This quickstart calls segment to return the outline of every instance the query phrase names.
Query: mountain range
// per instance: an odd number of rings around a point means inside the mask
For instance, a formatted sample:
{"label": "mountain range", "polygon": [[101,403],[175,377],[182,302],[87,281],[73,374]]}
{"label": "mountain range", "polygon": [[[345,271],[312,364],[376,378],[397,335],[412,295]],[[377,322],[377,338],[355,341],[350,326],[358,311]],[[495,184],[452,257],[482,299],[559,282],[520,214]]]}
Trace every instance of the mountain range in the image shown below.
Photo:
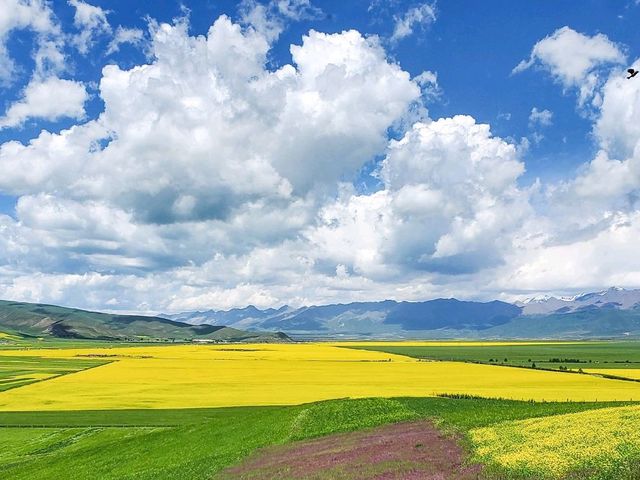
{"label": "mountain range", "polygon": [[269,342],[290,340],[287,336],[279,332],[263,332],[255,331],[249,332],[221,325],[193,325],[164,318],[138,315],[122,315],[94,312],[51,305],[6,301],[0,300],[0,332],[15,334],[25,337],[47,337],[123,341],[200,341],[223,342]]}
{"label": "mountain range", "polygon": [[452,298],[430,300],[422,302],[398,302],[391,300],[293,308],[285,305],[279,308],[260,309],[254,306],[227,310],[209,310],[154,316],[110,314],[42,304],[0,301],[0,332],[15,333],[29,337],[47,337],[128,341],[167,341],[258,342],[291,341],[289,335],[302,339],[358,338],[501,339],[578,339],[601,338],[640,338],[640,289],[611,288],[607,290],[566,297],[540,296],[513,303],[498,301],[483,302],[463,301]]}
{"label": "mountain range", "polygon": [[349,338],[514,338],[617,338],[640,337],[640,289],[630,290],[614,287],[607,290],[568,297],[538,296],[521,302],[509,303],[500,301],[482,302],[462,301],[455,299],[438,299],[421,302],[398,302],[390,300],[375,302],[360,302],[293,308],[286,306],[276,309],[259,309],[251,305],[242,309],[196,311],[162,316],[169,319],[196,325],[225,325],[247,330],[282,331],[299,337],[322,338],[344,337]]}
{"label": "mountain range", "polygon": [[557,313],[569,313],[587,309],[598,308],[611,308],[615,309],[628,310],[640,305],[640,289],[629,290],[618,287],[611,287],[609,289],[597,292],[587,293],[582,293],[574,296],[564,297],[555,297],[546,295],[534,297],[515,304],[523,308],[523,313],[527,315]]}

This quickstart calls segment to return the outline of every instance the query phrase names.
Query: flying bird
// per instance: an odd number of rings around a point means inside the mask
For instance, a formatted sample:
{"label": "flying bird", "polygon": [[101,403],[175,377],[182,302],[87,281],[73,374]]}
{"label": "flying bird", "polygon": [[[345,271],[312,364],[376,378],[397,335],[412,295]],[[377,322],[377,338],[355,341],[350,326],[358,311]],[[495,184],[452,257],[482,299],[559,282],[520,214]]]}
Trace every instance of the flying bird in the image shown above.
{"label": "flying bird", "polygon": [[639,71],[632,68],[630,68],[626,71],[630,74],[629,75],[627,78],[628,79],[630,79],[636,76],[639,72]]}

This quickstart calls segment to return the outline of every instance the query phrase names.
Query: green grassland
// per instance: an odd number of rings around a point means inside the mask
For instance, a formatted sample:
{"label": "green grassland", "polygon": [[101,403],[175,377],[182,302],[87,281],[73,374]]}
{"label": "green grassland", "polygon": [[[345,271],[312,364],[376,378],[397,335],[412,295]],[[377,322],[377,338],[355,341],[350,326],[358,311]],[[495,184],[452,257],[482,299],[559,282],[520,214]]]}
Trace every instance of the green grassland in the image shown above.
{"label": "green grassland", "polygon": [[[0,350],[46,349],[67,349],[90,348],[116,348],[147,345],[157,345],[162,342],[144,342],[140,341],[134,342],[100,340],[84,339],[63,339],[49,336],[43,337],[34,337],[17,334],[11,334],[11,337],[0,337]],[[187,342],[163,342],[174,344]],[[1,331],[0,335],[7,334]]]}
{"label": "green grassland", "polygon": [[[45,358],[33,356],[4,356],[0,357],[0,392],[57,376],[76,372],[109,363],[100,359],[76,358],[70,359],[59,358]],[[14,350],[52,348],[66,348],[101,347],[105,348],[127,346],[123,344],[103,341],[79,340],[64,340],[53,337],[45,338],[36,338],[0,332],[0,350]]]}
{"label": "green grassland", "polygon": [[590,403],[541,403],[472,399],[426,398],[339,400],[288,407],[258,407],[174,410],[141,410],[127,411],[0,413],[0,478],[23,479],[46,479],[61,478],[84,479],[190,479],[211,478],[222,469],[241,460],[258,448],[338,432],[350,431],[398,421],[431,417],[445,429],[459,432],[504,421],[580,411],[622,404]]}
{"label": "green grassland", "polygon": [[105,361],[90,359],[63,359],[32,357],[14,356],[2,356],[0,359],[0,392],[10,389],[26,385],[37,381],[41,381],[46,374],[49,378],[75,372],[96,366],[103,365]]}
{"label": "green grassland", "polygon": [[460,361],[530,367],[534,365],[538,368],[542,368],[559,370],[561,367],[575,370],[604,368],[609,369],[620,369],[629,368],[640,369],[640,342],[636,341],[610,342],[558,343],[548,343],[532,345],[526,344],[483,346],[479,345],[433,346],[368,346],[348,347],[397,354],[418,358],[445,361]]}

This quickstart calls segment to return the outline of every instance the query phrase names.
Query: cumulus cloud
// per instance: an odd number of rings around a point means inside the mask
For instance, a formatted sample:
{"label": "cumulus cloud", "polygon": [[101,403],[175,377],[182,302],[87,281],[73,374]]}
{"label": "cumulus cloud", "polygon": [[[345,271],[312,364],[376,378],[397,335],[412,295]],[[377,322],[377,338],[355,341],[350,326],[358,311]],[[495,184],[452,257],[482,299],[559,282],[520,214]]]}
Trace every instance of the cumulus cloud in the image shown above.
{"label": "cumulus cloud", "polygon": [[[24,147],[10,143],[0,147],[7,175],[0,182],[7,191],[36,192],[52,188],[72,195],[105,198],[136,213],[143,222],[164,223],[210,218],[225,219],[235,207],[251,204],[256,208],[266,202],[287,203],[317,188],[329,187],[342,176],[352,174],[386,145],[386,129],[405,112],[409,104],[419,96],[419,89],[399,67],[387,61],[384,52],[375,39],[366,39],[354,31],[331,35],[311,31],[300,46],[291,47],[295,67],[289,64],[272,73],[264,68],[269,43],[252,28],[244,32],[224,16],[211,27],[208,37],[188,37],[185,25],[161,25],[154,33],[154,51],[157,58],[153,64],[124,71],[113,65],[105,67],[99,90],[106,106],[104,114],[95,122],[55,135],[44,133]],[[68,164],[64,153],[52,162],[49,157],[52,141],[73,151]],[[64,176],[72,164],[77,173],[72,181]],[[48,173],[34,184],[33,171]],[[109,143],[105,148],[94,148],[102,140]],[[90,138],[92,132],[103,136]]]}
{"label": "cumulus cloud", "polygon": [[[590,38],[567,27],[563,27],[534,45],[530,61],[516,69],[528,68],[531,64],[539,62],[555,75],[565,87],[577,86],[581,80],[586,81],[590,90],[586,96],[592,98],[593,135],[596,142],[597,152],[593,159],[585,162],[575,177],[555,185],[547,185],[546,190],[545,209],[556,221],[547,226],[547,232],[559,242],[567,241],[572,238],[594,238],[601,232],[612,228],[622,216],[630,215],[639,208],[638,201],[640,190],[640,155],[638,147],[640,143],[640,87],[637,82],[628,82],[620,65],[625,59],[623,46],[615,44],[602,34]],[[532,110],[531,123],[539,123],[545,115],[541,112]],[[584,88],[578,88],[578,100],[581,104],[586,97]],[[632,64],[638,68],[638,60]]]}
{"label": "cumulus cloud", "polygon": [[61,32],[55,17],[47,2],[40,0],[0,0],[0,10],[2,14],[0,18],[0,82],[7,83],[12,79],[15,70],[15,66],[7,48],[7,41],[11,32],[19,30],[29,30],[37,34],[38,52],[38,62],[43,68],[47,59],[53,59],[53,63],[60,63],[60,53],[56,43],[53,39],[60,36]]}
{"label": "cumulus cloud", "polygon": [[436,21],[436,10],[435,3],[423,3],[411,8],[402,15],[394,17],[395,23],[394,30],[390,39],[393,42],[397,42],[413,34],[415,27],[424,28]]}
{"label": "cumulus cloud", "polygon": [[532,127],[540,126],[541,127],[546,127],[552,125],[553,113],[549,110],[546,109],[540,110],[536,107],[533,107],[530,113],[529,118],[529,126]]}
{"label": "cumulus cloud", "polygon": [[315,19],[321,17],[323,13],[321,9],[311,4],[310,0],[274,0],[273,4],[277,9],[280,14],[287,18],[298,21],[308,19]]}
{"label": "cumulus cloud", "polygon": [[[271,72],[265,65],[270,44],[267,37],[252,27],[242,28],[223,16],[213,24],[206,37],[189,37],[186,23],[157,25],[152,33],[154,62],[125,71],[114,65],[105,66],[99,90],[106,109],[98,118],[56,134],[44,131],[28,143],[8,142],[0,146],[1,191],[19,196],[13,235],[32,252],[26,265],[71,276],[88,270],[124,274],[166,270],[202,264],[217,256],[250,256],[253,250],[294,238],[313,218],[324,196],[334,193],[340,180],[354,175],[365,163],[385,149],[388,130],[420,96],[420,89],[400,67],[388,60],[376,37],[366,38],[354,30],[330,35],[312,31],[290,49],[293,63]],[[9,262],[9,266],[25,265],[25,258],[17,254]]]}
{"label": "cumulus cloud", "polygon": [[544,291],[556,292],[596,290],[608,285],[620,285],[631,287],[640,285],[640,259],[637,254],[637,239],[640,232],[640,214],[636,211],[629,214],[619,214],[604,228],[600,228],[587,238],[536,248],[523,249],[516,258],[511,259],[508,270],[501,270],[495,277],[495,288],[505,291],[539,292]]}
{"label": "cumulus cloud", "polygon": [[141,45],[144,41],[144,33],[141,29],[118,26],[111,41],[108,46],[106,53],[108,55],[118,52],[120,50],[120,46],[124,44],[129,44],[137,46]]}
{"label": "cumulus cloud", "polygon": [[38,47],[33,56],[35,65],[34,73],[32,79],[58,75],[66,70],[66,57],[63,52],[64,44],[63,37],[54,37],[40,41]]}
{"label": "cumulus cloud", "polygon": [[612,41],[605,34],[597,34],[593,36],[584,35],[566,26],[557,30],[534,45],[528,60],[523,60],[514,68],[512,73],[519,73],[535,65],[540,66],[551,73],[554,78],[562,84],[565,89],[576,88],[580,91],[579,100],[581,105],[593,95],[599,82],[598,69],[604,65],[624,63],[626,58],[621,46]]}
{"label": "cumulus cloud", "polygon": [[431,101],[440,98],[442,94],[442,90],[438,82],[438,76],[436,72],[428,71],[427,69],[412,79],[421,87],[423,95],[427,101]]}
{"label": "cumulus cloud", "polygon": [[[311,31],[290,48],[291,64],[268,68],[268,57],[278,33],[245,16],[238,25],[222,15],[203,36],[190,36],[185,18],[171,25],[151,22],[149,63],[125,70],[115,65],[104,66],[98,92],[106,108],[99,116],[57,133],[44,131],[28,142],[10,141],[0,145],[0,192],[18,197],[14,218],[0,214],[0,297],[134,311],[173,311],[215,307],[296,305],[389,298],[415,300],[444,296],[484,298],[567,286],[601,287],[603,283],[632,284],[640,268],[631,258],[640,223],[638,215],[640,112],[636,82],[620,83],[617,66],[607,78],[597,65],[585,68],[584,76],[597,71],[594,137],[599,153],[572,178],[559,183],[524,186],[522,147],[492,134],[490,127],[464,115],[432,121],[418,104],[438,90],[436,74],[428,71],[414,77],[388,58],[379,39],[353,30],[330,34]],[[81,112],[44,111],[26,93],[11,116],[14,125],[38,116],[81,116]],[[263,4],[271,15],[294,19],[310,7],[308,1]],[[353,182],[363,167],[372,165],[378,184],[372,193],[357,191]],[[541,128],[552,121],[551,111],[532,109],[531,124]],[[40,82],[60,80],[59,76],[42,76]],[[536,63],[547,57],[534,48]]]}
{"label": "cumulus cloud", "polygon": [[[18,221],[4,217],[6,249],[4,271],[19,268],[36,274],[39,283],[61,279],[55,298],[66,302],[88,271],[93,271],[94,301],[138,310],[152,291],[163,292],[166,308],[189,308],[206,304],[232,306],[251,301],[262,306],[280,301],[298,303],[339,300],[340,290],[361,299],[396,285],[398,298],[423,294],[430,286],[421,279],[408,291],[402,272],[410,276],[473,272],[502,261],[493,235],[505,233],[500,242],[510,242],[508,233],[520,220],[520,193],[514,183],[523,169],[513,146],[491,136],[488,127],[465,117],[416,124],[403,138],[388,145],[387,129],[402,118],[421,94],[420,87],[435,83],[435,74],[414,79],[389,60],[375,37],[365,38],[354,30],[333,35],[311,32],[291,49],[293,63],[272,72],[264,68],[270,40],[253,27],[243,29],[222,16],[204,37],[188,37],[185,24],[159,25],[153,32],[154,63],[124,71],[115,66],[105,67],[99,89],[106,111],[99,118],[56,134],[45,132],[26,145],[11,141],[0,146],[0,163],[6,174],[0,180],[2,191],[20,196],[16,210]],[[386,151],[379,173],[385,188],[374,195],[357,195],[345,183],[334,201],[325,202],[341,181],[358,171],[368,160]],[[32,298],[43,293],[24,275],[13,275],[3,294]],[[466,168],[472,172],[464,186],[456,186]],[[229,62],[228,50],[237,55]]]}
{"label": "cumulus cloud", "polygon": [[4,116],[0,118],[0,129],[19,126],[29,119],[40,119],[50,121],[54,121],[65,118],[81,119],[85,115],[84,105],[88,98],[88,94],[83,84],[75,81],[62,79],[54,77],[43,79],[34,78],[25,88],[21,99],[11,105],[7,110]]}
{"label": "cumulus cloud", "polygon": [[640,131],[637,127],[640,117],[640,88],[624,79],[622,72],[614,69],[601,91],[602,105],[597,114],[594,125],[594,136],[598,143],[598,152],[591,161],[586,163],[575,178],[558,187],[554,192],[556,208],[565,208],[572,206],[583,218],[582,223],[588,226],[597,225],[609,226],[615,221],[617,213],[629,214],[640,209]]}
{"label": "cumulus cloud", "polygon": [[271,0],[265,3],[254,0],[242,0],[239,5],[239,11],[242,24],[250,26],[260,33],[267,39],[271,41],[277,39],[285,27],[285,23],[289,21],[314,20],[321,17],[323,13],[321,9],[315,6],[308,0]]}
{"label": "cumulus cloud", "polygon": [[[602,148],[606,149],[614,158],[623,159],[632,156],[640,140],[640,85],[636,82],[627,81],[623,73],[616,69],[611,74],[604,86],[601,93],[602,101],[594,128],[595,135]],[[632,68],[640,68],[640,59],[632,63]]]}
{"label": "cumulus cloud", "polygon": [[323,209],[321,226],[307,233],[311,241],[336,263],[344,264],[365,276],[390,275],[409,270],[449,274],[472,273],[500,263],[505,252],[509,250],[513,232],[517,230],[529,212],[527,194],[518,189],[516,182],[525,169],[514,146],[492,136],[487,125],[476,124],[472,117],[459,116],[416,125],[400,140],[391,142],[379,173],[385,188],[372,195],[350,195]]}
{"label": "cumulus cloud", "polygon": [[111,33],[111,27],[106,16],[108,12],[97,6],[92,5],[81,0],[68,0],[68,4],[75,8],[74,21],[74,26],[81,31],[73,39],[73,43],[81,54],[87,54],[94,43],[97,36]]}
{"label": "cumulus cloud", "polygon": [[[575,177],[558,183],[545,185],[536,202],[542,206],[540,213],[528,223],[528,235],[520,250],[508,261],[509,271],[502,271],[508,285],[528,291],[562,290],[564,284],[579,289],[600,288],[605,285],[638,286],[640,267],[633,260],[632,250],[640,223],[640,131],[637,126],[640,121],[640,88],[637,83],[627,81],[622,68],[618,65],[624,58],[622,47],[611,42],[604,36],[586,37],[565,28],[544,40],[565,37],[573,40],[565,44],[567,56],[575,55],[588,46],[592,52],[554,72],[565,86],[576,85],[580,78],[587,79],[597,74],[588,96],[592,98],[593,137],[598,151],[593,158],[582,165]],[[554,48],[562,45],[552,42],[547,45],[547,54],[534,50],[536,61],[545,58],[549,69],[554,64],[554,54],[560,60],[563,54]],[[579,104],[585,99],[584,88],[578,91]],[[608,71],[600,67],[606,63],[610,63]]]}

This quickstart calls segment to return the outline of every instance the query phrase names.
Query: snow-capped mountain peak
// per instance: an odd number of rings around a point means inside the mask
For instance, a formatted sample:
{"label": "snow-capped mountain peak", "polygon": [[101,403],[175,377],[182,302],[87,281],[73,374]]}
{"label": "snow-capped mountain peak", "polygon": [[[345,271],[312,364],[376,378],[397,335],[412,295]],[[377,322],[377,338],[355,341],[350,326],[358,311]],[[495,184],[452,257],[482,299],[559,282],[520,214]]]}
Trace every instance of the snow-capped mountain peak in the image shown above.
{"label": "snow-capped mountain peak", "polygon": [[627,289],[620,287],[612,287],[607,289],[595,292],[581,293],[570,296],[553,296],[546,294],[532,297],[519,303],[523,308],[524,315],[541,314],[546,314],[555,312],[562,313],[566,313],[586,308],[616,308],[625,310],[640,305],[640,289]]}

